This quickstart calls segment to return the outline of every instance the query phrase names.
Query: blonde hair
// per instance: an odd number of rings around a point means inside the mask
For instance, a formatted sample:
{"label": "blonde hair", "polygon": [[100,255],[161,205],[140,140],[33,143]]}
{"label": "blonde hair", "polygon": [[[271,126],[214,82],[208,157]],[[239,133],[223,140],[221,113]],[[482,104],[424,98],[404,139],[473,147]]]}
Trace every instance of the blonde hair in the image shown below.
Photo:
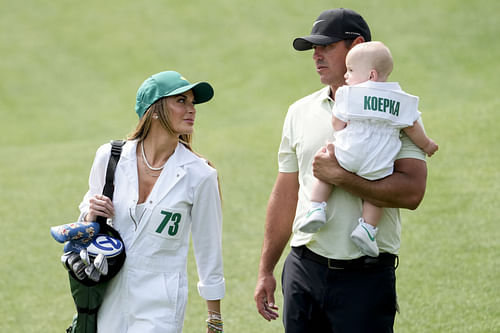
{"label": "blonde hair", "polygon": [[363,60],[371,62],[371,66],[378,74],[381,80],[381,81],[385,81],[391,73],[394,65],[392,55],[389,49],[386,45],[379,41],[372,41],[358,44],[353,47],[350,52],[354,51],[359,53],[363,58]]}

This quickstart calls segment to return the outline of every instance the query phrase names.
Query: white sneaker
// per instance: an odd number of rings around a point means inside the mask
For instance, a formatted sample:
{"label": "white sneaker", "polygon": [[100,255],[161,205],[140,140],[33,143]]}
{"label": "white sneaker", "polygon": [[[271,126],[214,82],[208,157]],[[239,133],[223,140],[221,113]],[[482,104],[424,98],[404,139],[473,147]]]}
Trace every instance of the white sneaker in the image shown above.
{"label": "white sneaker", "polygon": [[326,213],[325,209],[327,205],[325,201],[321,203],[317,204],[311,206],[308,213],[307,213],[305,222],[299,227],[299,231],[306,233],[316,233],[326,222]]}
{"label": "white sneaker", "polygon": [[363,254],[373,257],[378,257],[379,253],[378,245],[375,238],[378,228],[369,225],[365,222],[363,218],[360,218],[358,226],[354,230],[351,234],[351,238]]}

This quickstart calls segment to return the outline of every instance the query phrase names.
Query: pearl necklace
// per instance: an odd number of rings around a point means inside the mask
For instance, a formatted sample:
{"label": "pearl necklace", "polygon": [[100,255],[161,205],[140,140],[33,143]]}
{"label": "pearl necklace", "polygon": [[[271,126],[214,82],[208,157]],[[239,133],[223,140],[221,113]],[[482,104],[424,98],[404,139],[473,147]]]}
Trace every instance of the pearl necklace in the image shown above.
{"label": "pearl necklace", "polygon": [[145,155],[143,141],[141,141],[141,149],[143,160],[148,168],[153,171],[159,171],[163,169],[166,163],[160,167],[156,168],[151,166],[147,160]]}

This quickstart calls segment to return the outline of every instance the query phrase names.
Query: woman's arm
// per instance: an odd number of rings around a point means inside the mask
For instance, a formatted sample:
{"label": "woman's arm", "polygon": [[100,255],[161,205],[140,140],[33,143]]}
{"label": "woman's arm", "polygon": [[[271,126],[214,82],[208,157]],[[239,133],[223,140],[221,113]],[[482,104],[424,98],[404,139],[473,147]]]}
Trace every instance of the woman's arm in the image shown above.
{"label": "woman's arm", "polygon": [[[214,170],[209,176],[200,183],[195,193],[193,205],[191,213],[192,221],[191,233],[192,231],[193,248],[196,261],[199,279],[198,286],[199,295],[206,300],[208,313],[207,326],[207,332],[219,332],[215,329],[220,326],[222,332],[222,318],[220,314],[220,300],[224,297],[225,291],[225,283],[223,273],[222,248],[222,217],[221,202],[218,189],[217,174]],[[216,330],[210,330],[211,327]]]}
{"label": "woman's arm", "polygon": [[102,216],[110,218],[114,216],[114,208],[110,199],[102,195],[101,196],[105,182],[105,175],[107,168],[107,164],[110,156],[111,146],[110,144],[106,144],[99,147],[97,151],[91,168],[88,182],[89,186],[89,190],[88,190],[79,206],[80,212],[79,221],[95,221],[97,216]]}
{"label": "woman's arm", "polygon": [[220,307],[220,300],[206,300],[208,313],[207,324],[207,333],[222,332],[223,330],[223,322]]}

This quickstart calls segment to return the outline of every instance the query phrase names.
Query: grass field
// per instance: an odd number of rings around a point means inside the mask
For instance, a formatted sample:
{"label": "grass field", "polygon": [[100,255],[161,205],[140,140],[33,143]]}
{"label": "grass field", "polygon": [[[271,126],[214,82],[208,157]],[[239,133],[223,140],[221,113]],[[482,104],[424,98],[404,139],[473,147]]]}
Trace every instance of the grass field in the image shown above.
{"label": "grass field", "polygon": [[[259,0],[240,2],[232,0],[198,1],[116,1],[0,1],[0,221],[2,228],[0,253],[0,332],[64,332],[74,312],[65,272],[58,261],[62,248],[49,235],[49,226],[72,222],[78,215],[77,207],[86,189],[88,174],[97,146],[112,139],[123,138],[135,127],[137,119],[133,110],[136,90],[147,75],[174,68],[192,81],[207,80],[215,86],[215,100],[199,107],[194,148],[213,161],[219,170],[224,201],[224,255],[227,294],[222,307],[227,332],[284,332],[280,320],[268,324],[257,314],[253,300],[267,201],[277,170],[276,154],[287,107],[295,100],[321,87],[309,52],[296,52],[291,47],[292,38],[309,33],[311,24],[323,9],[345,6],[359,11],[369,22],[374,40],[382,40],[391,48],[396,64],[391,79],[400,82],[405,90],[420,96],[420,106],[427,131],[440,145],[440,151],[428,161],[429,173],[426,197],[417,211],[403,211],[403,240],[400,266],[397,271],[400,313],[396,318],[396,332],[500,332],[499,268],[500,232],[495,219],[500,200],[499,148],[500,99],[497,90],[500,85],[499,1],[488,0],[466,1],[451,0],[435,1],[364,0],[338,1]],[[189,261],[190,295],[184,332],[202,332],[205,316],[204,302],[197,296],[194,260]],[[282,306],[281,292],[277,291],[277,304]],[[282,260],[275,273],[281,275]]]}

